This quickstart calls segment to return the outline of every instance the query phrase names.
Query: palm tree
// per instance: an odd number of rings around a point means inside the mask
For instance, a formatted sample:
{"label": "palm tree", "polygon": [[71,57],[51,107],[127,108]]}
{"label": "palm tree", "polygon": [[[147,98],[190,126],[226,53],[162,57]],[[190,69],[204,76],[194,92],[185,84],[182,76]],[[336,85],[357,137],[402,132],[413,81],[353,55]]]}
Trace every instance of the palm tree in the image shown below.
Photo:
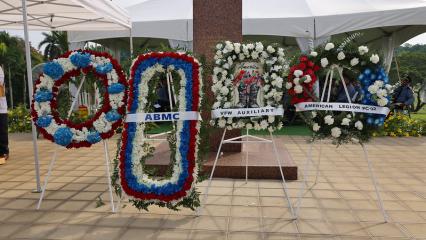
{"label": "palm tree", "polygon": [[67,32],[63,31],[53,31],[49,33],[42,33],[45,39],[41,41],[39,45],[39,49],[45,45],[46,45],[44,51],[44,57],[47,59],[53,59],[68,51],[68,49]]}

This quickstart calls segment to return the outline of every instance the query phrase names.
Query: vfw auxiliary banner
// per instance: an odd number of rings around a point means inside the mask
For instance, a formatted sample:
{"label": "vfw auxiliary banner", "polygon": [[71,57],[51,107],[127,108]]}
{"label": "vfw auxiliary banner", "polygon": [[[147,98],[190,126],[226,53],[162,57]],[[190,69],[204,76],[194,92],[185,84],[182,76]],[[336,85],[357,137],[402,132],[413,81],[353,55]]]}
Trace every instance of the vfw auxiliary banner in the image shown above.
{"label": "vfw auxiliary banner", "polygon": [[212,110],[211,115],[212,113],[212,118],[231,117],[251,117],[266,116],[277,115],[281,115],[285,114],[283,108],[265,107],[261,107],[259,108],[247,108],[225,109],[216,109]]}
{"label": "vfw auxiliary banner", "polygon": [[386,107],[375,106],[359,104],[349,103],[324,102],[303,102],[296,104],[295,103],[296,111],[313,111],[317,110],[336,111],[358,112],[363,113],[370,113],[375,114],[388,115],[390,109]]}

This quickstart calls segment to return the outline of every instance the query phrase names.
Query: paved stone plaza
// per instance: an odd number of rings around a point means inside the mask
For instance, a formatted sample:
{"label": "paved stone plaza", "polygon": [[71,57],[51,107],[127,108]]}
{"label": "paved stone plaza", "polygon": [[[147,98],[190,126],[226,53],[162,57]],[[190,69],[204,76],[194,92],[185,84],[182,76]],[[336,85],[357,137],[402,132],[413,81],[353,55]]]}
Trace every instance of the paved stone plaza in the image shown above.
{"label": "paved stone plaza", "polygon": [[[35,188],[32,146],[30,135],[11,135],[11,160],[0,168],[0,239],[138,239],[315,239],[392,239],[426,239],[426,138],[377,138],[367,145],[382,191],[386,209],[391,219],[391,223],[384,223],[376,201],[376,197],[361,147],[354,145],[347,145],[337,148],[331,144],[323,145],[319,179],[313,190],[306,193],[301,207],[299,220],[292,221],[279,180],[250,180],[246,185],[243,180],[215,179],[206,205],[201,217],[195,217],[193,212],[186,210],[178,212],[152,207],[149,213],[139,212],[128,204],[117,215],[110,212],[102,144],[98,144],[90,149],[69,150],[61,149],[41,210],[35,210],[39,194],[30,192]],[[308,148],[304,137],[279,137],[278,147],[286,147],[299,167],[301,173]],[[39,140],[42,175],[46,173],[48,164],[55,147],[51,142]],[[290,195],[295,202],[300,180],[289,182]],[[110,153],[114,155],[116,143],[114,139],[109,141]],[[100,196],[106,204],[96,209],[96,199]],[[204,191],[205,181],[198,190]],[[314,168],[309,174],[314,178]],[[318,160],[317,153],[313,159]]]}

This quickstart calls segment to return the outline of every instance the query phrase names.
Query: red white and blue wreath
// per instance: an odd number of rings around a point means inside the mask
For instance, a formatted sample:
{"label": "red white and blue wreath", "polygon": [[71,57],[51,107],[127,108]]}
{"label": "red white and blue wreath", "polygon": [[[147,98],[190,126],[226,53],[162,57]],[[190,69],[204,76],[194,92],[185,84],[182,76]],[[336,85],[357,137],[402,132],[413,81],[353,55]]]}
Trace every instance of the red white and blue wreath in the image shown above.
{"label": "red white and blue wreath", "polygon": [[[108,53],[102,53],[86,50],[83,51],[79,50],[69,52],[58,58],[45,64],[43,68],[43,72],[36,82],[34,91],[31,114],[36,126],[46,139],[65,147],[70,148],[88,147],[104,139],[110,138],[121,124],[125,111],[125,103],[127,99],[127,85],[126,78],[118,62],[111,57]],[[106,89],[103,98],[103,102],[102,106],[92,118],[82,123],[77,124],[67,119],[61,118],[58,112],[58,107],[57,98],[60,86],[71,79],[71,78],[91,72]]]}
{"label": "red white and blue wreath", "polygon": [[[285,57],[284,49],[275,46],[269,45],[265,47],[261,42],[247,44],[233,43],[229,41],[216,44],[215,65],[213,72],[213,84],[211,88],[214,94],[215,100],[212,107],[213,111],[220,109],[230,109],[257,108],[268,107],[282,109],[283,105],[283,89],[284,80],[288,73],[289,67],[289,63]],[[266,114],[252,117],[219,117],[211,120],[210,124],[215,127],[231,129],[239,129],[243,128],[259,130],[267,130],[271,132],[282,128],[282,115],[270,115]],[[253,65],[253,72],[244,71],[245,64]]]}
{"label": "red white and blue wreath", "polygon": [[[176,129],[173,133],[175,140],[168,143],[172,150],[172,159],[173,170],[171,176],[161,178],[150,176],[145,168],[145,160],[152,155],[154,148],[145,140],[144,133],[146,122],[126,122],[122,136],[119,164],[119,170],[121,182],[121,187],[128,196],[135,207],[147,210],[148,206],[153,204],[176,210],[178,206],[188,207],[194,209],[199,205],[199,196],[195,188],[198,170],[197,160],[199,139],[200,124],[199,120],[181,120],[176,122]],[[155,93],[156,86],[151,84],[153,78],[156,74],[171,71],[177,73],[179,77],[174,81],[179,83],[176,91],[177,97],[177,112],[199,112],[202,96],[202,81],[200,63],[194,58],[188,54],[171,52],[153,52],[141,55],[134,61],[131,70],[130,87],[127,114],[133,114],[146,113],[148,105],[152,104],[148,97],[151,91]]]}
{"label": "red white and blue wreath", "polygon": [[[373,132],[382,126],[386,117],[389,112],[389,101],[393,88],[389,83],[389,79],[386,72],[382,66],[379,55],[374,53],[370,54],[367,46],[354,47],[356,46],[342,44],[337,48],[334,43],[328,43],[323,46],[319,47],[308,55],[300,58],[311,62],[316,66],[322,66],[314,70],[319,78],[325,78],[325,82],[319,92],[320,96],[314,96],[316,95],[312,88],[306,87],[304,81],[294,81],[300,79],[305,80],[312,72],[307,73],[304,69],[300,69],[300,64],[297,64],[292,67],[292,75],[288,77],[288,89],[292,92],[293,102],[297,103],[295,108],[299,111],[304,111],[309,110],[303,115],[313,132],[313,139],[331,138],[335,144],[340,144],[350,142],[358,143],[368,141],[371,137]],[[343,69],[356,76],[355,81],[360,84],[360,89],[357,102],[353,102],[354,98],[346,103],[335,103],[329,102],[329,90],[331,85],[341,82],[346,92],[346,85],[341,81]],[[313,97],[316,101],[312,102]]]}

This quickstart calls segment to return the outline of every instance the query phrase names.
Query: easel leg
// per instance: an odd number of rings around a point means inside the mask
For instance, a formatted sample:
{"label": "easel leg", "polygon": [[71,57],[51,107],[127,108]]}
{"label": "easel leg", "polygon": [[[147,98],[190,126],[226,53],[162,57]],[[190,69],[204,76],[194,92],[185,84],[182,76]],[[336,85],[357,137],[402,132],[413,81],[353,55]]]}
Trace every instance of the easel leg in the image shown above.
{"label": "easel leg", "polygon": [[[245,182],[247,185],[248,179],[248,151],[246,147],[245,161],[246,165],[245,174]],[[249,131],[247,127],[246,132],[246,142],[248,141],[248,137]]]}
{"label": "easel leg", "polygon": [[319,173],[319,169],[321,161],[322,149],[322,140],[319,140],[319,150],[318,163],[316,163],[318,164],[312,163],[316,165],[316,171],[314,183],[312,185],[309,189],[310,190],[317,184],[318,180]]}
{"label": "easel leg", "polygon": [[383,202],[381,197],[380,192],[378,188],[377,182],[372,166],[372,164],[368,156],[368,153],[366,148],[364,144],[361,143],[360,146],[361,144],[364,153],[364,157],[368,164],[369,172],[371,178],[374,186],[379,204],[379,206],[383,216],[385,222],[388,222],[388,217],[386,212],[384,208]]}
{"label": "easel leg", "polygon": [[208,185],[207,185],[205,193],[201,202],[201,204],[199,208],[197,210],[196,215],[199,216],[201,215],[202,209],[203,208],[208,196],[209,189],[210,189],[213,176],[217,162],[221,152],[221,147],[222,147],[226,132],[226,130],[225,128],[221,139],[221,140],[216,156],[212,169],[209,179]]}
{"label": "easel leg", "polygon": [[42,190],[38,203],[36,209],[39,210],[41,206],[45,193],[47,187],[48,181],[53,169],[54,165],[56,161],[57,157],[58,146],[55,146],[55,148],[54,152],[52,156],[52,158],[49,164],[48,171],[45,179],[44,184],[42,188]]}
{"label": "easel leg", "polygon": [[308,155],[304,165],[303,178],[303,182],[302,180],[301,184],[297,199],[297,203],[295,214],[295,219],[299,218],[298,217],[302,197],[305,190],[305,186],[307,185],[307,175],[309,168],[310,164],[309,164],[312,160],[312,154],[314,142],[312,141],[309,148]]}
{"label": "easel leg", "polygon": [[282,168],[281,162],[279,157],[277,148],[272,133],[270,133],[271,140],[272,142],[275,155],[278,165],[279,169],[282,179],[283,183],[283,187],[290,210],[291,213],[293,218],[295,218],[295,215],[292,203],[290,200],[289,196],[288,189],[285,178],[283,173]]}
{"label": "easel leg", "polygon": [[110,201],[112,212],[115,213],[115,208],[113,196],[111,180],[110,167],[110,162],[108,149],[107,142],[106,140],[103,140],[104,148],[105,160],[106,168],[107,180],[108,184]]}

